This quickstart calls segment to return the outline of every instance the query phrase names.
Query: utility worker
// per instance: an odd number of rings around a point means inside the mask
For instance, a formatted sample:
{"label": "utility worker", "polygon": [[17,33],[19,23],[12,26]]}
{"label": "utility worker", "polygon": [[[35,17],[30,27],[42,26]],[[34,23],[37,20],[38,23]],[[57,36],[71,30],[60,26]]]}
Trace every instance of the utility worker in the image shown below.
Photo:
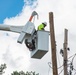
{"label": "utility worker", "polygon": [[44,22],[38,26],[38,30],[46,30],[44,28],[48,25],[46,24],[48,23]]}

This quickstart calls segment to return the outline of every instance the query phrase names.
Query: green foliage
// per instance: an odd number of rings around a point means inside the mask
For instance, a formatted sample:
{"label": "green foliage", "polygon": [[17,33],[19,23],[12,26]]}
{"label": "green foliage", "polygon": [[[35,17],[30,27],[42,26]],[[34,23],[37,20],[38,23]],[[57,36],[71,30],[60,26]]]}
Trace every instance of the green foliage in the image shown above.
{"label": "green foliage", "polygon": [[28,72],[27,70],[26,75],[40,75],[38,74],[40,73],[36,74],[37,73],[30,71],[32,72]]}
{"label": "green foliage", "polygon": [[4,72],[2,71],[7,68],[6,64],[4,63],[5,64],[1,64],[0,67],[0,72]]}
{"label": "green foliage", "polygon": [[39,73],[35,74],[37,73],[30,71],[32,72],[28,72],[28,71],[25,73],[22,71],[19,72],[15,71],[10,75],[39,75]]}
{"label": "green foliage", "polygon": [[10,75],[21,75],[16,71],[15,71]]}

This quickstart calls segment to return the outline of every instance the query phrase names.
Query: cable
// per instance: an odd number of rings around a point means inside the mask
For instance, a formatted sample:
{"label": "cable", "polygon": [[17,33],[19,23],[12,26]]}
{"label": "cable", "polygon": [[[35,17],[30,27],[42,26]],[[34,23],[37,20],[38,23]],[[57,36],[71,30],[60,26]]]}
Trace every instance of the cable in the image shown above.
{"label": "cable", "polygon": [[65,69],[62,69],[60,73],[57,75],[60,75],[63,71]]}
{"label": "cable", "polygon": [[[70,63],[66,65],[70,65],[72,62],[73,64],[73,61],[76,55],[76,52],[75,54],[69,57],[68,59],[71,59],[69,58],[73,57],[71,61],[69,60],[68,60]],[[54,68],[50,65],[53,63],[49,62],[48,63],[49,67],[52,69]],[[56,69],[61,69],[59,68],[63,67],[64,64],[59,67]],[[60,75],[64,69],[62,69],[60,73],[57,75]],[[75,70],[76,71],[76,69],[72,68]],[[75,73],[74,75],[76,75],[76,72]],[[70,66],[68,66],[68,67],[69,67]],[[48,73],[49,75],[49,72]]]}
{"label": "cable", "polygon": [[52,70],[53,68],[49,65],[53,63],[49,62],[48,63],[49,66]]}
{"label": "cable", "polygon": [[72,68],[75,70],[76,72],[76,69]]}
{"label": "cable", "polygon": [[[76,75],[76,73],[75,71],[74,75]],[[75,70],[76,72],[76,70],[76,69],[72,68]]]}
{"label": "cable", "polygon": [[[49,66],[52,70],[53,68],[49,65],[53,63],[49,62],[48,63]],[[63,70],[61,70],[61,72],[57,75],[60,75],[61,74]],[[63,65],[59,67],[56,69],[60,69]],[[48,75],[49,75],[50,68],[48,71]]]}
{"label": "cable", "polygon": [[54,69],[49,65],[53,63],[49,62],[48,63],[49,67],[48,71],[48,75],[49,75],[50,70],[51,69],[49,68]]}
{"label": "cable", "polygon": [[59,63],[59,67],[61,65],[58,53],[58,49],[57,52],[57,54],[56,52],[58,59]]}
{"label": "cable", "polygon": [[74,59],[76,55],[76,53],[72,59],[72,63]]}
{"label": "cable", "polygon": [[48,75],[49,75],[50,70],[50,66],[48,70]]}
{"label": "cable", "polygon": [[75,55],[76,55],[76,52],[75,54],[69,57],[68,59],[69,59]]}
{"label": "cable", "polygon": [[[49,67],[53,69],[54,68],[49,65],[53,63],[49,62],[48,62]],[[60,69],[63,65],[61,65],[61,66],[56,69]]]}
{"label": "cable", "polygon": [[[70,65],[69,68],[70,66],[69,74],[71,75],[73,70],[75,70],[76,71],[73,67],[73,61],[76,55],[76,54],[73,55],[68,58],[68,59],[72,57],[73,57],[71,61],[70,60]],[[74,75],[76,74],[76,73],[75,71]]]}
{"label": "cable", "polygon": [[60,69],[63,65],[59,67],[57,68]]}
{"label": "cable", "polygon": [[76,75],[76,72],[73,74]]}

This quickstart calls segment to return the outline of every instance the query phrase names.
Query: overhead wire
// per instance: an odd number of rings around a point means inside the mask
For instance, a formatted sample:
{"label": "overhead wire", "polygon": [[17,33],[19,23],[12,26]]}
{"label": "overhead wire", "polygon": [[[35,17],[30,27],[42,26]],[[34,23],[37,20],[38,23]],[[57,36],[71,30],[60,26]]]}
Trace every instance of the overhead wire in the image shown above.
{"label": "overhead wire", "polygon": [[[72,61],[68,60],[70,62],[69,64],[66,65],[70,65],[70,63],[73,63],[73,61],[76,55],[76,53],[74,55],[70,56],[68,59],[72,58]],[[53,69],[53,67],[51,66],[52,63],[51,62],[48,62],[48,64],[51,69]],[[60,75],[63,72],[64,69],[62,69],[58,75]],[[64,64],[59,67],[57,69],[59,69],[63,67]],[[76,75],[76,72],[75,73],[74,75]],[[76,71],[75,69],[74,69]],[[49,74],[49,72],[48,73]],[[73,58],[72,57],[73,57]],[[68,66],[69,67],[69,66]]]}
{"label": "overhead wire", "polygon": [[[48,63],[49,66],[52,70],[53,68],[53,66],[52,68],[50,64],[52,64],[53,63],[49,62]],[[61,72],[57,75],[60,75],[61,74],[63,70],[61,70]],[[63,65],[57,68],[57,69],[61,68]],[[49,75],[50,68],[48,71],[48,75]]]}
{"label": "overhead wire", "polygon": [[57,55],[59,62],[60,65],[59,66],[61,65],[58,53],[58,52],[57,50]]}
{"label": "overhead wire", "polygon": [[[74,69],[75,72],[76,70],[76,69],[72,68]],[[76,75],[76,72],[73,74]]]}
{"label": "overhead wire", "polygon": [[[53,63],[49,62],[48,63],[49,67],[53,69],[53,67],[49,65]],[[60,69],[63,65],[61,65],[61,66],[56,69]]]}
{"label": "overhead wire", "polygon": [[75,55],[76,55],[76,53],[74,54],[67,59],[69,59]]}
{"label": "overhead wire", "polygon": [[60,75],[63,71],[65,69],[62,69],[58,75]]}
{"label": "overhead wire", "polygon": [[73,74],[76,75],[76,72]]}
{"label": "overhead wire", "polygon": [[53,63],[49,62],[48,63],[49,66],[52,70],[53,68],[49,65]]}
{"label": "overhead wire", "polygon": [[50,70],[50,66],[48,70],[48,75],[49,75]]}
{"label": "overhead wire", "polygon": [[76,55],[76,53],[72,59],[72,63],[74,59]]}
{"label": "overhead wire", "polygon": [[[69,57],[68,59],[71,59],[69,58],[73,57],[71,61],[67,60],[71,63],[68,64],[71,65],[67,67],[70,67],[69,74],[71,73],[71,75],[74,69],[76,71],[75,69],[73,67],[73,61],[76,55],[76,52],[75,54]],[[76,72],[75,73],[74,75],[76,74]]]}
{"label": "overhead wire", "polygon": [[76,72],[76,69],[72,68],[75,70]]}
{"label": "overhead wire", "polygon": [[49,67],[48,71],[48,75],[49,75],[50,69],[50,68],[53,69],[50,64],[53,64],[50,62],[48,62]]}

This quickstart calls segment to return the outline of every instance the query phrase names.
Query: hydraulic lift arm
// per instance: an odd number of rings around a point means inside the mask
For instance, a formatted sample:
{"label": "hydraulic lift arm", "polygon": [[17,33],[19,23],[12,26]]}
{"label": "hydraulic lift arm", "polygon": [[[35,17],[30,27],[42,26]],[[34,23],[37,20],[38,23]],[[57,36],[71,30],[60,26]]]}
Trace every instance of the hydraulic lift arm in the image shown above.
{"label": "hydraulic lift arm", "polygon": [[[17,33],[21,33],[21,32],[24,27],[25,26],[12,26],[8,25],[0,24],[0,30],[7,31],[16,32]],[[33,11],[29,19],[30,23],[31,22],[34,16],[37,15],[38,18],[38,15],[36,11]],[[26,25],[26,24],[25,23],[25,25]]]}
{"label": "hydraulic lift arm", "polygon": [[22,29],[24,26],[12,26],[8,25],[0,24],[0,30],[6,31],[17,32],[15,33],[20,33]]}
{"label": "hydraulic lift arm", "polygon": [[29,20],[23,28],[17,41],[18,43],[22,43],[24,39],[25,37],[25,39],[28,38],[26,35],[29,34],[31,38],[31,34],[32,36],[35,31],[35,25],[31,22],[33,17],[34,17],[36,14],[38,18],[38,15],[36,11],[33,11]]}

